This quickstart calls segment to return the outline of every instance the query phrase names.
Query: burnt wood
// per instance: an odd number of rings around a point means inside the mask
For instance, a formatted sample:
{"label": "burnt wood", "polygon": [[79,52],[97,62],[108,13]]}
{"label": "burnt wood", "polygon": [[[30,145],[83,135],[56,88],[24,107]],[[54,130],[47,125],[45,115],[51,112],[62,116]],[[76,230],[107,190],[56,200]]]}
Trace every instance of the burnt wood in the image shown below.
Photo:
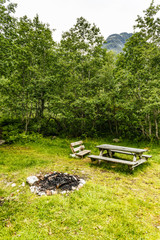
{"label": "burnt wood", "polygon": [[65,190],[72,190],[72,187],[77,187],[79,185],[80,179],[77,175],[71,175],[64,173],[56,172],[52,172],[54,173],[48,174],[48,175],[41,178],[35,185],[39,187],[39,191],[54,190],[58,189]]}

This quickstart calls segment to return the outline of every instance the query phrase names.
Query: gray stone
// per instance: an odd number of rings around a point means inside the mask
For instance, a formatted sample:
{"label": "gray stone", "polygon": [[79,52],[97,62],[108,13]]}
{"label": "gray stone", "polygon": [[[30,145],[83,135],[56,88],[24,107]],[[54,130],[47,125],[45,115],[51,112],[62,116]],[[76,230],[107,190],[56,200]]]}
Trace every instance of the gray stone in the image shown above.
{"label": "gray stone", "polygon": [[80,184],[84,185],[86,182],[84,179],[80,179]]}
{"label": "gray stone", "polygon": [[27,181],[28,184],[32,186],[35,182],[39,181],[39,179],[35,176],[29,176],[26,181]]}
{"label": "gray stone", "polygon": [[5,143],[5,140],[0,140],[0,145],[1,145]]}
{"label": "gray stone", "polygon": [[35,193],[36,187],[37,186],[31,186],[30,189],[32,193]]}
{"label": "gray stone", "polygon": [[112,142],[116,142],[116,143],[120,142],[120,139],[116,138],[112,140],[114,141]]}

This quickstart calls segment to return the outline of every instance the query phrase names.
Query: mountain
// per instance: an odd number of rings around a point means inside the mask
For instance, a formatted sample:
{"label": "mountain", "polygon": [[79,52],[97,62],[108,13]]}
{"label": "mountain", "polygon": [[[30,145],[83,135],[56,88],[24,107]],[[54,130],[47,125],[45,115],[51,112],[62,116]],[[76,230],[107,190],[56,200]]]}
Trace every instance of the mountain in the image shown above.
{"label": "mountain", "polygon": [[122,32],[124,33],[117,34],[113,34],[108,37],[103,45],[103,48],[106,48],[107,50],[111,50],[117,53],[123,52],[122,51],[122,50],[126,41],[132,36],[132,33]]}

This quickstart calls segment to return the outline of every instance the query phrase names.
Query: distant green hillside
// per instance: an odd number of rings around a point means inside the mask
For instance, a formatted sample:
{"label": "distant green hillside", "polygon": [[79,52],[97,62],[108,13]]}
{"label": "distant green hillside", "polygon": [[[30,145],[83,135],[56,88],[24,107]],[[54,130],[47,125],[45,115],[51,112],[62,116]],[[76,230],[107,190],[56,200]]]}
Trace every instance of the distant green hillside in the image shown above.
{"label": "distant green hillside", "polygon": [[107,50],[111,50],[117,53],[123,52],[122,51],[122,50],[127,39],[129,39],[132,35],[132,33],[122,32],[124,33],[117,34],[113,34],[108,37],[103,45],[103,48],[106,48]]}

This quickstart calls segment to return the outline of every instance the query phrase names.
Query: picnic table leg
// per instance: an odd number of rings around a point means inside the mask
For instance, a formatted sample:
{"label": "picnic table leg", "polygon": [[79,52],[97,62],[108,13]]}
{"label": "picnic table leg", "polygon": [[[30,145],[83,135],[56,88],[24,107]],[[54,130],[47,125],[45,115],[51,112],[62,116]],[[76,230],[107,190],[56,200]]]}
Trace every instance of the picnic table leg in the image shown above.
{"label": "picnic table leg", "polygon": [[108,149],[107,152],[109,157],[112,158],[113,156],[113,152],[112,151]]}
{"label": "picnic table leg", "polygon": [[103,154],[104,150],[102,148],[100,151],[100,154],[98,155],[103,156]]}
{"label": "picnic table leg", "polygon": [[139,157],[139,159],[142,159],[142,155],[144,154],[140,154]]}
{"label": "picnic table leg", "polygon": [[[100,152],[99,156],[103,156],[104,149],[101,149]],[[102,163],[101,162],[100,158],[98,161],[98,164]]]}
{"label": "picnic table leg", "polygon": [[137,157],[135,153],[133,156],[133,161],[136,162]]}
{"label": "picnic table leg", "polygon": [[112,153],[112,157],[114,157],[115,153],[116,152],[110,152]]}
{"label": "picnic table leg", "polygon": [[133,159],[134,163],[137,159],[137,157],[140,159],[142,159],[142,154],[134,154]]}
{"label": "picnic table leg", "polygon": [[128,166],[129,169],[132,173],[134,170],[134,166]]}

